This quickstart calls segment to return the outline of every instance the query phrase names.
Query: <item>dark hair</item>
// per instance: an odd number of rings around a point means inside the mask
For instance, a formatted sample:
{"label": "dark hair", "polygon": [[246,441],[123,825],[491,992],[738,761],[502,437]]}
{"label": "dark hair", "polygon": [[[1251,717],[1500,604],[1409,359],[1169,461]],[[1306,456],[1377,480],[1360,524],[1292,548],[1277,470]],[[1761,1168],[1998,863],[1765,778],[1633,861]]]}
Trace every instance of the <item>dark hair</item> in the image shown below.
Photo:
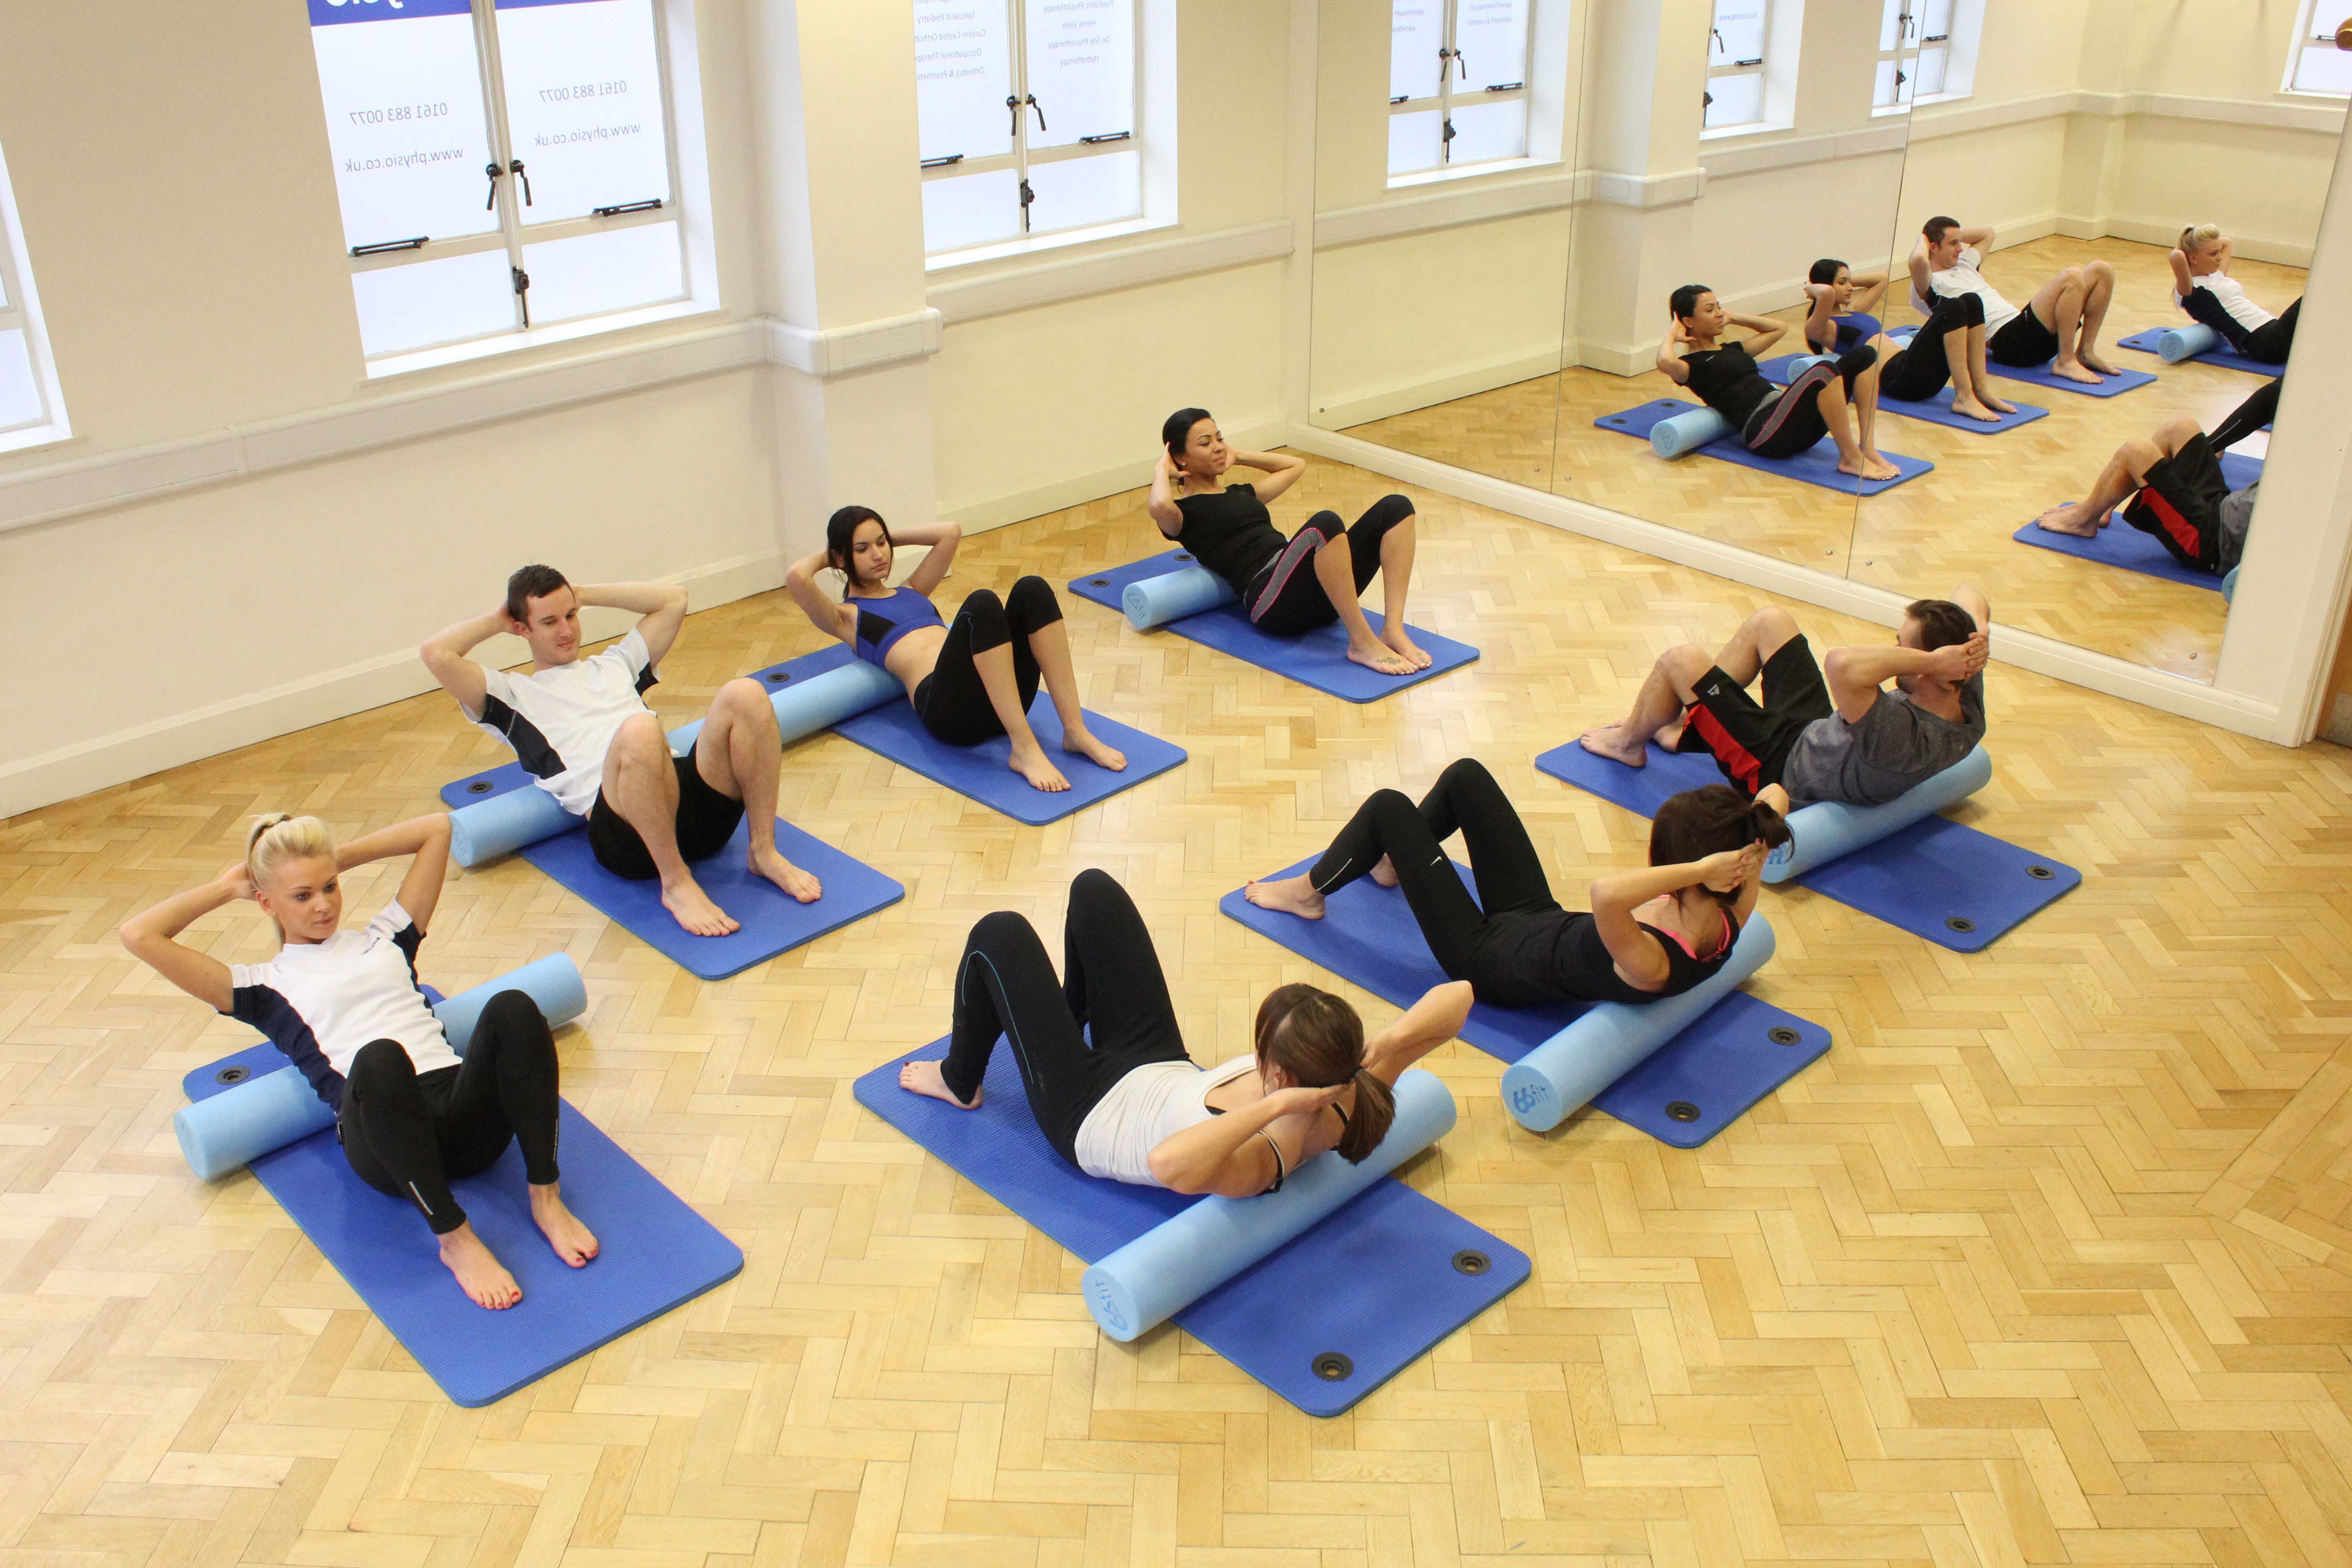
{"label": "dark hair", "polygon": [[1979,629],[1971,614],[1956,604],[1943,599],[1920,599],[1906,605],[1906,617],[1920,624],[1924,651],[1931,651],[1968,641]]}
{"label": "dark hair", "polygon": [[856,531],[869,520],[882,527],[884,542],[895,545],[886,521],[872,509],[859,505],[848,505],[836,510],[828,520],[826,527],[827,563],[845,574],[844,602],[848,598],[850,588],[856,585],[851,563]]}
{"label": "dark hair", "polygon": [[1676,320],[1687,320],[1694,314],[1700,296],[1715,291],[1708,286],[1693,283],[1681,286],[1675,289],[1670,297],[1670,310]]}
{"label": "dark hair", "polygon": [[[1652,866],[1689,864],[1717,853],[1738,850],[1760,840],[1769,849],[1791,841],[1792,836],[1784,819],[1773,806],[1750,799],[1726,784],[1712,784],[1674,795],[1659,807],[1653,820],[1649,856]],[[1706,891],[1727,906],[1736,901],[1737,895]]]}
{"label": "dark hair", "polygon": [[1834,284],[1837,272],[1847,265],[1843,260],[1836,258],[1824,258],[1816,260],[1810,268],[1808,281],[1817,285]]}
{"label": "dark hair", "polygon": [[1206,409],[1196,407],[1186,407],[1174,412],[1163,423],[1160,438],[1171,457],[1181,464],[1192,426],[1200,421],[1214,418]]}
{"label": "dark hair", "polygon": [[1949,231],[1958,226],[1957,219],[1943,215],[1930,217],[1923,226],[1923,235],[1930,245],[1940,244]]}
{"label": "dark hair", "polygon": [[1258,1009],[1254,1033],[1255,1052],[1262,1066],[1279,1066],[1296,1084],[1324,1088],[1353,1081],[1357,1102],[1337,1145],[1337,1152],[1350,1163],[1360,1163],[1381,1142],[1395,1116],[1391,1088],[1364,1069],[1364,1037],[1360,1017],[1344,999],[1305,984],[1290,984],[1270,992]]}
{"label": "dark hair", "polygon": [[549,565],[534,563],[522,567],[511,574],[507,584],[505,606],[509,619],[518,623],[527,623],[529,600],[549,595],[570,586],[567,579],[560,571]]}

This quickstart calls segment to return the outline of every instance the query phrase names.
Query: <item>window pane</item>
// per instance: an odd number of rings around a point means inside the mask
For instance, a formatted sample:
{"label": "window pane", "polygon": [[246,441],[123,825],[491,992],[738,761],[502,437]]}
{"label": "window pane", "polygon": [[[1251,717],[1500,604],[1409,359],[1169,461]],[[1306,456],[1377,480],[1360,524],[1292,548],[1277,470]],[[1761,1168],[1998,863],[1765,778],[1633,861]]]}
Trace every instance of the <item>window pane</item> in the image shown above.
{"label": "window pane", "polygon": [[518,326],[508,252],[501,248],[357,272],[352,279],[364,352],[370,357],[512,331]]}
{"label": "window pane", "polygon": [[[1953,0],[1925,0],[1918,12],[1920,22],[1919,37],[1922,41],[1949,37],[1952,32],[1953,14]],[[1921,0],[1914,0],[1915,5],[1919,5]]]}
{"label": "window pane", "polygon": [[1916,0],[1884,0],[1878,50],[1883,53],[1893,51],[1909,41],[1904,37],[1904,23],[1909,13],[1909,7]]}
{"label": "window pane", "polygon": [[1034,199],[1031,210],[1031,232],[1040,233],[1120,221],[1141,216],[1140,153],[1131,150],[1032,165],[1030,178]]}
{"label": "window pane", "polygon": [[941,0],[915,0],[915,34],[920,158],[930,159],[959,154],[971,158],[1004,154],[1011,150],[1010,117],[1003,101],[1011,90],[1009,9],[1004,0],[969,0],[963,4],[943,4]]}
{"label": "window pane", "polygon": [[1761,72],[1713,77],[1706,87],[1713,99],[1706,110],[1702,123],[1706,129],[1759,122],[1762,118],[1763,79]]}
{"label": "window pane", "polygon": [[1913,80],[1911,86],[1913,94],[1935,94],[1944,90],[1948,52],[1948,45],[1937,45],[1921,49],[1912,68]]}
{"label": "window pane", "polygon": [[1501,101],[1456,105],[1453,117],[1456,136],[1451,147],[1450,162],[1453,166],[1526,157],[1528,116],[1525,100],[1507,100]]}
{"label": "window pane", "polygon": [[337,0],[309,0],[310,16],[347,247],[425,236],[442,240],[486,232],[497,226],[497,215],[484,210],[489,148],[473,24],[467,0],[409,0],[398,10]]}
{"label": "window pane", "polygon": [[926,251],[933,255],[1017,237],[1022,234],[1016,174],[1009,170],[927,181],[922,184]]}
{"label": "window pane", "polygon": [[1439,51],[1444,42],[1444,0],[1392,0],[1391,14],[1391,98],[1423,98],[1436,95],[1439,79]]}
{"label": "window pane", "polygon": [[45,416],[40,387],[33,368],[26,332],[20,329],[0,331],[0,431],[38,422]]}
{"label": "window pane", "polygon": [[2293,85],[2298,90],[2343,94],[2352,91],[2352,54],[2338,50],[2330,44],[2305,47],[2301,50]]}
{"label": "window pane", "polygon": [[1709,65],[1717,66],[1761,60],[1764,53],[1764,22],[1765,0],[1715,0],[1713,14],[1713,33],[1710,42]]}
{"label": "window pane", "polygon": [[523,268],[530,281],[528,298],[532,324],[542,325],[677,300],[685,293],[678,227],[676,224],[660,222],[525,245]]}
{"label": "window pane", "polygon": [[496,0],[499,53],[512,156],[524,164],[532,204],[522,214],[527,224],[585,216],[593,207],[670,198],[662,90],[650,0]]}
{"label": "window pane", "polygon": [[1037,100],[1037,111],[1029,114],[1028,141],[1033,149],[1072,145],[1084,137],[1135,131],[1135,0],[1025,0],[1026,91]]}
{"label": "window pane", "polygon": [[1873,105],[1879,108],[1894,107],[1897,101],[1898,64],[1895,58],[1883,58],[1877,62]]}
{"label": "window pane", "polygon": [[1438,167],[1442,160],[1442,115],[1434,110],[1406,114],[1393,114],[1390,117],[1389,171],[1391,176],[1425,171]]}
{"label": "window pane", "polygon": [[[1526,80],[1530,0],[1457,0],[1456,47],[1461,52],[1466,77],[1457,76],[1456,91],[1499,84],[1522,83]],[[1455,162],[1463,161],[1457,146]]]}

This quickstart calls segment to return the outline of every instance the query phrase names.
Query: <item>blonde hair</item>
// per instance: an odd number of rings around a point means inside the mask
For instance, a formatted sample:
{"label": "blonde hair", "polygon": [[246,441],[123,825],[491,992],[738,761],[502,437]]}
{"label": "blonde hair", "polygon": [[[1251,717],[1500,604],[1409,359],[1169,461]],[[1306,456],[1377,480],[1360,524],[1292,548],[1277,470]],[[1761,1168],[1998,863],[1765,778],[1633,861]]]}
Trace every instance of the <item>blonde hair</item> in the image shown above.
{"label": "blonde hair", "polygon": [[2223,232],[2218,225],[2210,222],[2185,227],[2181,233],[2177,247],[2185,257],[2194,257],[2201,247],[2220,241],[2223,237]]}
{"label": "blonde hair", "polygon": [[289,858],[321,857],[332,858],[338,850],[331,830],[319,818],[279,812],[257,816],[248,832],[245,867],[257,889],[265,889],[279,865]]}

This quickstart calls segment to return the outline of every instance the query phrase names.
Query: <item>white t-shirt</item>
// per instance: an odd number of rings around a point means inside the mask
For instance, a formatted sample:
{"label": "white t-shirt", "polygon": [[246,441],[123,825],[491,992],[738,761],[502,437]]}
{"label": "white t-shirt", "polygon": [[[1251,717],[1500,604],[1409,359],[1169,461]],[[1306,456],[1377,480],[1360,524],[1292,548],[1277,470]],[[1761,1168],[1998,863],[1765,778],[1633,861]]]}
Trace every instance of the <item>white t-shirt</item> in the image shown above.
{"label": "white t-shirt", "polygon": [[482,712],[474,718],[481,728],[513,749],[525,771],[567,811],[584,817],[597,800],[605,757],[619,725],[633,716],[651,711],[640,694],[658,679],[641,631],[634,627],[615,644],[594,656],[530,674],[485,668],[486,696]]}
{"label": "white t-shirt", "polygon": [[1075,1150],[1080,1168],[1088,1174],[1141,1185],[1161,1185],[1149,1166],[1150,1153],[1166,1137],[1208,1120],[1213,1113],[1205,1103],[1208,1093],[1256,1065],[1254,1055],[1244,1053],[1204,1072],[1188,1060],[1145,1064],[1122,1077],[1092,1109],[1075,1135]]}
{"label": "white t-shirt", "polygon": [[299,1069],[323,1101],[340,1112],[346,1076],[359,1050],[377,1039],[393,1039],[404,1047],[418,1075],[460,1064],[417,984],[413,962],[424,934],[396,900],[358,931],[343,929],[322,943],[285,945],[265,964],[231,966],[232,1005],[228,1015],[258,1029]]}
{"label": "white t-shirt", "polygon": [[[1974,246],[1964,247],[1954,267],[1929,274],[1932,293],[1943,298],[1958,298],[1972,292],[1979,296],[1982,301],[1988,336],[1998,331],[2019,314],[2019,309],[2005,300],[1979,272],[1981,254]],[[1933,300],[1923,299],[1915,285],[1911,294],[1914,307],[1923,315],[1933,314]]]}
{"label": "white t-shirt", "polygon": [[[2195,279],[2195,287],[2207,290],[2220,302],[2231,318],[2249,333],[2276,319],[2247,296],[2242,285],[2225,274],[2214,273]],[[2181,297],[2176,294],[2176,303],[2179,303]]]}

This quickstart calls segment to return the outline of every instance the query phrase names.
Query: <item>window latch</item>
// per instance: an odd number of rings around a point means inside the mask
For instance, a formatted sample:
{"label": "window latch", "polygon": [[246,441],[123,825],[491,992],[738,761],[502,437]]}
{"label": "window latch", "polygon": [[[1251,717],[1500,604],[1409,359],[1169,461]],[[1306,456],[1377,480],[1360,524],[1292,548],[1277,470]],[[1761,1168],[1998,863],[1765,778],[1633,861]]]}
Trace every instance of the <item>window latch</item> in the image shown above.
{"label": "window latch", "polygon": [[1449,163],[1451,154],[1450,144],[1457,133],[1449,115],[1443,121],[1442,138],[1442,151],[1444,160]]}
{"label": "window latch", "polygon": [[661,210],[665,205],[662,198],[651,198],[632,203],[598,206],[592,209],[593,216],[606,217],[641,212]]}
{"label": "window latch", "polygon": [[1047,130],[1046,121],[1033,93],[1025,96],[1008,95],[1004,101],[1011,115],[1011,133],[1018,135],[1022,125],[1022,111],[1025,107],[1036,112],[1038,130]]}
{"label": "window latch", "polygon": [[1115,142],[1129,139],[1133,133],[1129,131],[1122,131],[1118,132],[1082,136],[1079,140],[1082,144],[1094,145]]}
{"label": "window latch", "polygon": [[428,242],[428,237],[420,236],[404,239],[367,244],[350,247],[350,256],[356,258],[404,250],[419,249]]}
{"label": "window latch", "polygon": [[934,158],[920,160],[919,167],[923,169],[940,168],[951,166],[961,162],[965,155],[961,153]]}
{"label": "window latch", "polygon": [[485,171],[488,180],[488,190],[484,211],[489,211],[495,208],[498,180],[504,172],[497,161],[493,160],[486,164]]}
{"label": "window latch", "polygon": [[1031,227],[1030,208],[1034,199],[1034,191],[1028,180],[1024,177],[1019,183],[1018,190],[1024,234],[1028,233]]}
{"label": "window latch", "polygon": [[1441,80],[1444,78],[1449,68],[1458,69],[1462,79],[1466,80],[1466,66],[1464,62],[1465,57],[1461,50],[1442,46],[1439,51],[1441,61]]}
{"label": "window latch", "polygon": [[1727,54],[1727,47],[1725,44],[1719,28],[1710,27],[1710,35],[1714,50]]}
{"label": "window latch", "polygon": [[530,324],[527,294],[530,284],[528,273],[519,267],[510,267],[513,290],[520,304],[523,328],[528,329]]}
{"label": "window latch", "polygon": [[523,194],[526,207],[532,205],[530,188],[523,162],[518,159],[511,161],[508,171],[519,179]]}

